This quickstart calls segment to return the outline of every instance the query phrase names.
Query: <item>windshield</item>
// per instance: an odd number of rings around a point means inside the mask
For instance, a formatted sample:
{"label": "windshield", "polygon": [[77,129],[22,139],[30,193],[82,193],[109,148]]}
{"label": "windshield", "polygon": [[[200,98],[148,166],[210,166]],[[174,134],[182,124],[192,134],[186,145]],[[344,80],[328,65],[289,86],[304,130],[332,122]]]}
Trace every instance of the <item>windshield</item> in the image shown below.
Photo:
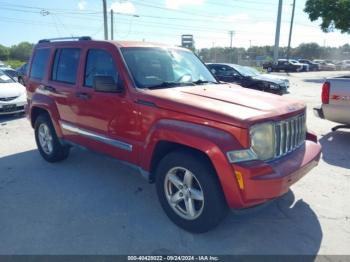
{"label": "windshield", "polygon": [[10,77],[2,71],[0,69],[0,83],[14,83],[15,81]]}
{"label": "windshield", "polygon": [[218,83],[207,68],[192,52],[183,50],[167,48],[122,48],[122,53],[128,67],[136,84],[140,88],[166,87],[212,83]]}
{"label": "windshield", "polygon": [[251,73],[251,76],[256,76],[261,74],[258,70],[252,67],[249,67],[248,66],[244,67],[244,68]]}
{"label": "windshield", "polygon": [[259,72],[252,68],[244,66],[236,65],[235,65],[232,67],[242,75],[245,76],[255,76],[259,74]]}

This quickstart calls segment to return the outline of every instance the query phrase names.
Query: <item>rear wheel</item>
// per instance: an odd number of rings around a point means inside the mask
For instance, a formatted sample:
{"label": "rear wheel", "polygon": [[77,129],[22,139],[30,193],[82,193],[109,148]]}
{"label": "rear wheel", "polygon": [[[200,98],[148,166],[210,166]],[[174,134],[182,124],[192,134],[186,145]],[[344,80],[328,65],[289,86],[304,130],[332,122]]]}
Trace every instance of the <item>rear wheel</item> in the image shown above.
{"label": "rear wheel", "polygon": [[267,70],[269,72],[273,72],[273,71],[272,67],[268,67]]}
{"label": "rear wheel", "polygon": [[59,141],[52,123],[48,115],[46,114],[42,114],[36,119],[34,129],[35,127],[35,137],[37,146],[40,153],[43,158],[49,162],[56,162],[61,161],[67,158],[69,154],[69,147],[61,144]]}
{"label": "rear wheel", "polygon": [[206,158],[184,151],[176,151],[165,156],[158,166],[156,176],[156,184],[159,200],[166,214],[175,224],[188,231],[196,233],[200,233],[208,231],[216,226],[225,216],[228,210],[223,194],[222,190],[217,179],[215,171]]}

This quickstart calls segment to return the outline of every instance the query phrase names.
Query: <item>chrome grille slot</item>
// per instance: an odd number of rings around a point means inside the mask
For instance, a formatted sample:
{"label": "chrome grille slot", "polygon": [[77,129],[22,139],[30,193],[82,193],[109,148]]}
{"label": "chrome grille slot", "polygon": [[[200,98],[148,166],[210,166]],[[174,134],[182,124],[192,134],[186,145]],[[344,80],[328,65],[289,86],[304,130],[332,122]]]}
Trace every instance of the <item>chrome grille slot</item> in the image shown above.
{"label": "chrome grille slot", "polygon": [[303,144],[305,140],[306,135],[306,131],[305,114],[302,114],[295,117],[290,118],[276,123],[275,126],[275,159],[285,155],[290,152],[294,150]]}
{"label": "chrome grille slot", "polygon": [[19,96],[14,96],[16,97],[10,97],[0,98],[0,101],[4,101],[4,102],[13,100],[17,98]]}

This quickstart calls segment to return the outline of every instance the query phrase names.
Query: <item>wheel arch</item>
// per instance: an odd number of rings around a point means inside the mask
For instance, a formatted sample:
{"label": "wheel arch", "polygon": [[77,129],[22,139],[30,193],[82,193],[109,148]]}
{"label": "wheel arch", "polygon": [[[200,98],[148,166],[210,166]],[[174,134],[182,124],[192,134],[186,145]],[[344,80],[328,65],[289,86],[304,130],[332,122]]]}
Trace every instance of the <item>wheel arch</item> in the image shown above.
{"label": "wheel arch", "polygon": [[36,93],[32,97],[31,101],[32,100],[29,112],[29,117],[32,127],[34,127],[37,117],[41,114],[47,114],[50,118],[52,122],[58,137],[62,137],[62,132],[59,123],[59,119],[60,119],[58,111],[55,103],[53,99],[46,96],[42,94]]}
{"label": "wheel arch", "polygon": [[232,165],[227,161],[226,152],[230,150],[240,149],[243,147],[234,136],[220,129],[208,126],[175,120],[162,120],[154,125],[147,138],[141,158],[141,167],[145,170],[150,172],[151,181],[155,179],[155,173],[157,166],[165,155],[175,150],[187,150],[201,157],[205,158],[212,167],[215,172],[225,196],[227,203],[230,207],[238,207],[243,202],[239,187],[234,175],[234,171]]}

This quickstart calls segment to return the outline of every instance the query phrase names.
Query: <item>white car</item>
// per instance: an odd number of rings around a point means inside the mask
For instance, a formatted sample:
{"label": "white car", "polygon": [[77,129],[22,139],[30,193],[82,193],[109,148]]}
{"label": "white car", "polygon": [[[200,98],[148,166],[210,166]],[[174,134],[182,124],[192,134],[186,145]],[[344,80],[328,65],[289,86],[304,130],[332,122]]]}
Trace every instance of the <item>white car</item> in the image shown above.
{"label": "white car", "polygon": [[24,112],[27,101],[26,90],[24,86],[18,83],[2,71],[0,69],[0,115],[8,114],[12,114]]}

